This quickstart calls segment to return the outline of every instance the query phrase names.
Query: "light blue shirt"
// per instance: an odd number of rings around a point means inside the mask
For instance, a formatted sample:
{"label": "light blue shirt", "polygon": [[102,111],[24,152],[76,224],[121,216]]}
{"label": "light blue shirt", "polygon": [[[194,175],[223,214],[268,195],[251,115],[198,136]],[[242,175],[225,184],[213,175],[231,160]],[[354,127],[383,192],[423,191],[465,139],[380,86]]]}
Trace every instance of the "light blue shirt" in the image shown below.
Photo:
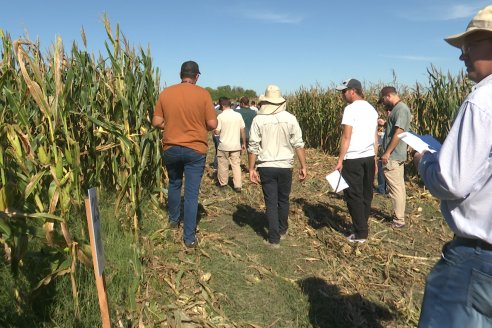
{"label": "light blue shirt", "polygon": [[425,153],[420,162],[418,170],[426,186],[433,195],[441,200],[441,210],[444,217],[451,229],[457,236],[480,239],[492,244],[492,91],[492,74],[477,84],[461,106],[450,131],[439,152],[433,154]]}

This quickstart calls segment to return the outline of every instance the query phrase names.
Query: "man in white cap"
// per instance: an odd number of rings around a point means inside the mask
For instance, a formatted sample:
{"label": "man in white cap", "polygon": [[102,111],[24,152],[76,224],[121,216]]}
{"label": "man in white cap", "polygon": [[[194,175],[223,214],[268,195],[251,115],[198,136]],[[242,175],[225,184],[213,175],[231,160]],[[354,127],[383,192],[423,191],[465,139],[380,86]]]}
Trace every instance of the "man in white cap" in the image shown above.
{"label": "man in white cap", "polygon": [[335,170],[339,170],[349,187],[343,191],[348,209],[352,219],[353,231],[347,238],[349,242],[357,242],[362,243],[366,241],[368,236],[368,221],[373,195],[373,184],[376,168],[376,158],[378,143],[377,127],[378,113],[372,105],[365,101],[360,81],[353,79],[348,79],[336,88],[348,104],[344,110],[342,121],[343,129],[338,160]]}
{"label": "man in white cap", "polygon": [[[260,108],[251,125],[248,149],[249,155],[249,170],[250,180],[256,184],[261,183],[266,207],[266,213],[269,225],[267,245],[273,248],[278,248],[280,241],[287,236],[288,228],[289,201],[292,179],[292,170],[294,159],[294,153],[296,153],[300,163],[299,178],[302,182],[306,178],[307,172],[302,132],[295,116],[286,111],[286,101],[281,95],[279,87],[275,85],[268,85],[265,94],[259,97]],[[254,170],[256,165],[258,172]]]}
{"label": "man in white cap", "polygon": [[487,6],[476,15],[469,24],[465,32],[444,39],[451,45],[461,49],[460,60],[464,61],[469,79],[477,83],[462,104],[447,137],[438,153],[415,153],[414,162],[426,186],[433,195],[441,200],[441,213],[455,235],[454,239],[443,246],[442,258],[428,275],[420,318],[419,327],[492,327],[492,139],[491,135],[492,127],[492,6]]}

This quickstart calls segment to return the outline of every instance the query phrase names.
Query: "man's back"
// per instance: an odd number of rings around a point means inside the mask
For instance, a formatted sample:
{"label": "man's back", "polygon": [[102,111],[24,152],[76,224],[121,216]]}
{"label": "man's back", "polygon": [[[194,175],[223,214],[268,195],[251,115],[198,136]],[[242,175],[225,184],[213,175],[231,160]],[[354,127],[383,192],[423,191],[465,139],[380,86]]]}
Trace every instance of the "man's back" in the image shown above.
{"label": "man's back", "polygon": [[302,132],[295,116],[285,111],[279,113],[268,115],[262,115],[260,114],[255,117],[250,136],[249,150],[257,155],[259,166],[264,166],[291,167],[293,162],[295,148],[300,148],[304,147],[304,143],[302,139]]}
{"label": "man's back", "polygon": [[241,129],[245,127],[245,125],[241,115],[233,110],[231,109],[225,109],[218,117],[218,123],[217,130],[219,130],[220,142],[218,148],[219,150],[228,151],[237,151],[241,149],[240,139],[240,135]]}
{"label": "man's back", "polygon": [[215,112],[210,94],[204,89],[191,83],[181,83],[169,87],[163,90],[159,96],[155,109],[155,115],[163,117],[165,123],[164,127],[163,142],[164,150],[173,145],[178,145],[193,149],[201,153],[207,153],[207,128],[206,121],[216,119]]}
{"label": "man's back", "polygon": [[239,109],[235,109],[236,112],[240,113],[243,119],[245,124],[245,129],[246,137],[248,140],[249,136],[249,133],[251,126],[253,120],[257,113],[253,110],[251,108],[245,107],[240,107]]}

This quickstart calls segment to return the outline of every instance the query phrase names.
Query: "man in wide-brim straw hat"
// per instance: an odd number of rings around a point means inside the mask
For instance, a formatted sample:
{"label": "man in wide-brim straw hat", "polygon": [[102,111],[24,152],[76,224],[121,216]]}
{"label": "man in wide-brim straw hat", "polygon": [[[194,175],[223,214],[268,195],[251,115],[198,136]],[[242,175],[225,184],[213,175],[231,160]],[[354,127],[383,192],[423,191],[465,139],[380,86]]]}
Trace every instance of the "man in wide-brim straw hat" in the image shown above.
{"label": "man in wide-brim straw hat", "polygon": [[454,238],[443,247],[442,257],[432,270],[427,279],[419,327],[492,327],[492,141],[492,6],[487,6],[474,17],[464,32],[444,39],[451,45],[461,49],[462,53],[459,58],[465,64],[468,77],[476,83],[460,107],[453,124],[439,152],[435,153],[415,153],[414,162],[426,186],[433,195],[441,200],[441,211],[444,218],[454,233]]}
{"label": "man in wide-brim straw hat", "polygon": [[272,114],[281,112],[286,109],[286,100],[282,97],[281,92],[278,86],[273,85],[269,85],[266,90],[265,94],[259,96],[259,101],[260,107],[259,114]]}
{"label": "man in wide-brim straw hat", "polygon": [[251,125],[248,149],[249,153],[249,170],[250,180],[257,184],[261,183],[266,207],[266,213],[269,227],[267,245],[278,249],[280,241],[287,236],[288,228],[289,198],[292,180],[292,170],[294,159],[294,153],[296,153],[300,162],[299,177],[301,181],[307,177],[307,170],[305,161],[304,146],[301,129],[295,116],[286,111],[286,101],[282,96],[279,87],[275,85],[268,85],[265,94],[259,97],[260,108]]}

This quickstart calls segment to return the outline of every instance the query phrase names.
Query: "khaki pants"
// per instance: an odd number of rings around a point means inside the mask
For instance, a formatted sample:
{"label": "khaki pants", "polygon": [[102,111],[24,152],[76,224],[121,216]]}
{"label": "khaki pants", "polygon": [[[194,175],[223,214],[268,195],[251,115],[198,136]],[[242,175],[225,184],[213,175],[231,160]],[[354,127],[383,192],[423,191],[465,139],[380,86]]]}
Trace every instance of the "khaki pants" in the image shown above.
{"label": "khaki pants", "polygon": [[217,153],[218,165],[218,169],[217,173],[218,181],[221,186],[224,186],[228,184],[229,170],[229,163],[232,169],[233,179],[234,188],[242,188],[241,175],[241,169],[240,164],[241,160],[240,155],[240,151],[226,151],[218,150]]}
{"label": "khaki pants", "polygon": [[389,196],[392,201],[395,217],[394,222],[400,224],[405,224],[406,193],[404,177],[404,162],[402,161],[389,160],[387,164],[383,168],[387,184]]}

